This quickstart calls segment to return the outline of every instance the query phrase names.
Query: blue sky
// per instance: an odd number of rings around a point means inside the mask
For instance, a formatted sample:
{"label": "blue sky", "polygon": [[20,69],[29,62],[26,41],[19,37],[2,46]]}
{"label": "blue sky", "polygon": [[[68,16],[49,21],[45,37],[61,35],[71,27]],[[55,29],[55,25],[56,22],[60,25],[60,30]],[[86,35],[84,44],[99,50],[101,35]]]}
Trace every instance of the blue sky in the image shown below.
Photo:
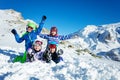
{"label": "blue sky", "polygon": [[50,29],[51,26],[55,26],[58,28],[59,34],[68,34],[79,30],[84,28],[87,25],[99,25],[113,23],[120,22],[120,0],[0,0],[0,9],[13,9],[19,12],[21,12],[24,19],[31,19],[35,21],[37,23],[39,23],[41,19],[42,15],[46,15],[47,17],[47,19],[44,27]]}

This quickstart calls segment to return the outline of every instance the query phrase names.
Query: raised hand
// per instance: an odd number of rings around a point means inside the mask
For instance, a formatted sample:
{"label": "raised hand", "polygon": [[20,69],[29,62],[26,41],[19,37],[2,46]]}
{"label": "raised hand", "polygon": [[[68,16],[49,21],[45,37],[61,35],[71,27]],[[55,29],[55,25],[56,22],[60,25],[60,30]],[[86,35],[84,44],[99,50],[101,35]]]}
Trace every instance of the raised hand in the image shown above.
{"label": "raised hand", "polygon": [[18,34],[17,33],[15,29],[13,29],[10,31],[14,34]]}

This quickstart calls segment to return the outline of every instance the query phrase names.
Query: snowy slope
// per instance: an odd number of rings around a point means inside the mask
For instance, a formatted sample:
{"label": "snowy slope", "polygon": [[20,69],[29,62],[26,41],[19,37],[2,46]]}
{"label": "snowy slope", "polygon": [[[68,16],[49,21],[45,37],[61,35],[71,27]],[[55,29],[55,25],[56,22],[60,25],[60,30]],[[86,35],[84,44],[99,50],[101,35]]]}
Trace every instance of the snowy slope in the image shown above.
{"label": "snowy slope", "polygon": [[24,33],[22,32],[25,28],[25,25],[28,23],[24,20],[23,19],[20,13],[17,12],[13,10],[0,10],[0,46],[7,46],[19,48],[19,46],[23,45],[24,44],[19,44],[15,42],[14,37],[11,33],[11,31],[10,33],[11,29],[15,28],[18,32],[18,33],[22,33],[20,34]]}
{"label": "snowy slope", "polygon": [[15,56],[17,52],[9,48],[4,49],[0,50],[1,55],[0,53],[1,58],[0,59],[1,63],[0,70],[0,78],[6,80],[41,80],[119,80],[120,72],[120,67],[119,69],[120,64],[119,62],[111,61],[103,59],[95,58],[89,55],[83,55],[79,56],[76,54],[72,54],[75,53],[73,50],[68,49],[64,49],[65,52],[63,56],[64,60],[63,62],[56,64],[53,62],[49,64],[39,61],[38,61],[31,63],[23,63],[25,64],[17,63],[13,63],[9,60],[11,59]]}
{"label": "snowy slope", "polygon": [[[111,43],[114,39],[108,40],[107,42],[109,42],[109,46],[113,46],[112,47],[108,47],[108,45],[106,43],[106,40],[101,40],[104,42],[100,42],[101,38],[99,41],[96,37],[94,37],[92,33],[96,32],[100,30],[100,32],[101,34],[105,32],[105,30],[109,30],[114,29],[114,27],[110,29],[111,28],[105,26],[99,27],[92,25],[93,26],[88,26],[84,29],[81,31],[76,32],[75,34],[79,35],[79,38],[72,39],[65,41],[61,42],[60,46],[58,47],[64,50],[64,54],[62,56],[64,60],[64,61],[57,64],[56,64],[53,62],[49,64],[46,63],[41,61],[37,61],[30,63],[29,62],[22,64],[18,62],[16,63],[12,63],[13,58],[18,55],[22,55],[24,51],[24,43],[19,44],[14,40],[14,36],[11,34],[10,30],[14,28],[18,31],[19,35],[20,34],[24,33],[26,25],[28,20],[24,20],[19,12],[17,12],[13,10],[0,10],[0,58],[1,65],[0,68],[0,80],[119,80],[120,72],[120,67],[119,69],[120,64],[119,62],[111,60],[108,60],[108,58],[104,58],[94,57],[89,54],[92,49],[94,53],[95,51],[96,53],[94,54],[100,53],[103,49],[103,51],[112,52],[116,52],[116,55],[119,51],[119,44],[117,40],[114,44]],[[44,42],[43,49],[44,50],[46,45],[46,41],[42,39],[40,39]],[[119,36],[118,33],[116,33],[116,37],[115,38],[116,40]],[[95,45],[96,45],[95,49],[94,51],[92,47]],[[103,46],[105,45],[106,47],[104,48]],[[43,31],[46,32],[46,30]]]}

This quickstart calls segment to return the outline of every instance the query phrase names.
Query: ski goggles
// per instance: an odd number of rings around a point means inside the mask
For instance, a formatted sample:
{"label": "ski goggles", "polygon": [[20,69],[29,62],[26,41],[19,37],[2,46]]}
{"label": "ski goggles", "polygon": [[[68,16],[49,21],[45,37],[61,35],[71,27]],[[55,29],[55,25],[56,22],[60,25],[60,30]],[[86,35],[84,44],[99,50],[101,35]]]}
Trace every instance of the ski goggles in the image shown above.
{"label": "ski goggles", "polygon": [[33,29],[30,25],[29,27],[28,25],[27,30],[28,28]]}
{"label": "ski goggles", "polygon": [[54,44],[50,44],[49,46],[50,50],[52,48],[56,48],[56,45]]}
{"label": "ski goggles", "polygon": [[40,45],[40,47],[43,43],[40,41],[34,41],[36,42],[32,45]]}
{"label": "ski goggles", "polygon": [[42,46],[39,44],[33,44],[33,46]]}

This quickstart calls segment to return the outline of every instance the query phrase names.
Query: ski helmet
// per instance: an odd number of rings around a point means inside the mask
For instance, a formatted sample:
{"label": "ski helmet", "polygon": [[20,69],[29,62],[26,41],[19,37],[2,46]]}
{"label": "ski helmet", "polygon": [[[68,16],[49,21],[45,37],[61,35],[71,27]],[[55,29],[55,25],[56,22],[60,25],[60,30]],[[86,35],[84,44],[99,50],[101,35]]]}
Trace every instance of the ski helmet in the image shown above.
{"label": "ski helmet", "polygon": [[50,44],[49,46],[50,50],[52,48],[56,48],[56,45],[54,44]]}
{"label": "ski helmet", "polygon": [[50,35],[53,35],[51,34],[53,30],[54,31],[56,32],[56,36],[58,31],[57,28],[55,26],[53,27],[51,27],[50,31]]}
{"label": "ski helmet", "polygon": [[28,27],[32,27],[34,31],[37,27],[36,24],[35,24],[31,22],[30,21],[27,25]]}
{"label": "ski helmet", "polygon": [[42,41],[38,40],[36,40],[33,44],[33,46],[38,45],[40,46],[44,43]]}
{"label": "ski helmet", "polygon": [[49,44],[53,44],[57,46],[58,46],[58,42],[54,41],[49,41]]}

